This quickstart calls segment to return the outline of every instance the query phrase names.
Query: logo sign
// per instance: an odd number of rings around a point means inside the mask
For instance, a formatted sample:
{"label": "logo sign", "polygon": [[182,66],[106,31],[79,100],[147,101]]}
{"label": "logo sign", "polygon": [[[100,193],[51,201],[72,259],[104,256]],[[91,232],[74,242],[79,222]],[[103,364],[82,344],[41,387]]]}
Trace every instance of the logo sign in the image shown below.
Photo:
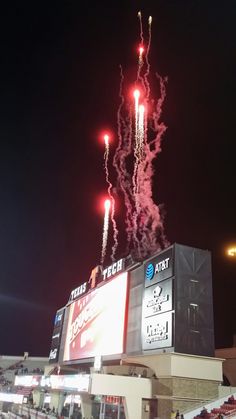
{"label": "logo sign", "polygon": [[172,310],[172,279],[170,279],[163,281],[159,284],[155,284],[151,287],[145,288],[144,292],[143,305],[143,315],[145,318],[150,316]]}
{"label": "logo sign", "polygon": [[103,277],[103,280],[105,280],[109,279],[114,276],[118,273],[120,273],[123,269],[124,271],[124,259],[121,259],[111,265],[105,269],[104,269],[102,273]]}
{"label": "logo sign", "polygon": [[172,247],[161,253],[152,259],[153,260],[148,261],[145,267],[145,287],[147,287],[151,286],[156,283],[171,277],[172,275],[173,277],[173,266]]}
{"label": "logo sign", "polygon": [[73,290],[70,295],[69,302],[72,302],[73,301],[86,292],[88,287],[86,286],[88,285],[86,281],[85,283],[84,283],[78,287]]}
{"label": "logo sign", "polygon": [[154,270],[154,265],[151,263],[150,262],[147,266],[146,271],[146,279],[148,280],[152,280],[154,275],[155,269]]}
{"label": "logo sign", "polygon": [[88,281],[84,282],[83,284],[76,288],[72,291],[71,292],[69,299],[68,304],[76,300],[81,296],[85,294],[90,290],[95,289],[98,283],[102,280],[104,281],[109,279],[116,275],[118,273],[122,272],[124,269],[124,259],[121,259],[106,268],[102,271],[102,267],[99,265],[92,269],[90,276]]}
{"label": "logo sign", "polygon": [[54,324],[55,327],[59,327],[62,321],[63,316],[63,312],[58,312],[55,317]]}
{"label": "logo sign", "polygon": [[169,268],[169,262],[170,258],[169,257],[155,264],[155,266],[151,263],[148,264],[146,270],[146,279],[148,280],[152,280],[155,274],[156,275],[158,273],[163,271]]}
{"label": "logo sign", "polygon": [[52,349],[50,350],[49,359],[51,361],[53,361],[57,359],[58,349],[59,348],[54,348],[56,349]]}
{"label": "logo sign", "polygon": [[147,303],[147,307],[149,308],[155,306],[155,312],[157,312],[161,311],[161,308],[163,303],[168,301],[169,299],[169,295],[167,294],[161,295],[162,291],[162,287],[158,286],[154,288],[153,293],[152,299],[150,299]]}
{"label": "logo sign", "polygon": [[172,312],[165,313],[143,319],[142,337],[143,351],[147,350],[160,349],[172,346]]}
{"label": "logo sign", "polygon": [[90,285],[90,289],[92,289],[96,287],[98,280],[101,275],[102,267],[99,265],[97,266],[96,267],[92,269],[90,276],[89,281],[88,281]]}

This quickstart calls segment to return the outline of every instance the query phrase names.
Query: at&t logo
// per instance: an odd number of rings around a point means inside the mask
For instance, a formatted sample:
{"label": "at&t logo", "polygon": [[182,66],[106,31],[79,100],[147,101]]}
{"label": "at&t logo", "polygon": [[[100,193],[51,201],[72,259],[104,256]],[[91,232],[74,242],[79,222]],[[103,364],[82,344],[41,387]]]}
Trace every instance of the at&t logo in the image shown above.
{"label": "at&t logo", "polygon": [[155,275],[169,268],[170,264],[169,263],[170,259],[169,257],[157,263],[154,265],[153,263],[149,263],[147,266],[145,276],[148,281],[151,281]]}
{"label": "at&t logo", "polygon": [[149,263],[146,269],[146,273],[145,275],[147,280],[152,280],[152,279],[154,275],[154,265],[151,263]]}

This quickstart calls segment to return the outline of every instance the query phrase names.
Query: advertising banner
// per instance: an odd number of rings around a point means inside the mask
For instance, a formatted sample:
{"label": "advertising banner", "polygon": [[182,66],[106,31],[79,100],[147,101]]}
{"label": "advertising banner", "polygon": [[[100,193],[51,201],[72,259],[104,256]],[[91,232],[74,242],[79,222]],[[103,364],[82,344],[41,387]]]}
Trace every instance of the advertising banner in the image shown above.
{"label": "advertising banner", "polygon": [[96,288],[92,291],[74,302],[66,309],[69,311],[63,360],[67,361],[93,357],[97,355],[108,355],[119,354],[123,352],[123,347],[125,318],[127,291],[127,272],[124,272],[102,286]]}
{"label": "advertising banner", "polygon": [[64,313],[64,308],[63,308],[59,310],[58,310],[56,314],[54,322],[54,326],[51,344],[51,347],[49,357],[49,363],[56,363],[58,360],[59,350],[61,338],[62,329],[63,325]]}
{"label": "advertising banner", "polygon": [[172,277],[170,279],[163,281],[159,284],[155,284],[150,287],[145,288],[144,292],[143,307],[143,317],[145,318],[157,314],[172,310],[173,306],[172,285]]}
{"label": "advertising banner", "polygon": [[89,374],[75,374],[71,375],[58,375],[42,376],[41,379],[40,386],[43,387],[49,387],[53,389],[70,390],[79,391],[83,391],[87,392],[89,388],[89,384],[90,376]]}
{"label": "advertising banner", "polygon": [[42,375],[16,375],[14,384],[15,386],[30,387],[35,387],[39,386]]}
{"label": "advertising banner", "polygon": [[150,350],[168,347],[172,347],[172,312],[168,312],[143,319],[142,336],[143,350]]}
{"label": "advertising banner", "polygon": [[20,394],[6,393],[0,392],[0,402],[6,402],[18,404],[22,404],[23,402],[23,398],[24,396]]}
{"label": "advertising banner", "polygon": [[174,264],[173,263],[173,246],[165,251],[159,254],[153,258],[146,262],[144,269],[145,273],[145,287],[148,287],[159,282],[169,278],[173,276],[174,275],[173,268]]}

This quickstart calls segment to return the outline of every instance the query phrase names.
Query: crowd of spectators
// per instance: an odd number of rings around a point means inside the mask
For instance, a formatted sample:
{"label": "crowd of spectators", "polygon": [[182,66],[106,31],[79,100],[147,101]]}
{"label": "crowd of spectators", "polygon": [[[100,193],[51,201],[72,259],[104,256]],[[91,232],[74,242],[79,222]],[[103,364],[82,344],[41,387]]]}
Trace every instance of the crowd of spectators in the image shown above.
{"label": "crowd of spectators", "polygon": [[233,414],[236,414],[236,400],[232,394],[228,399],[228,400],[224,402],[225,403],[219,407],[221,408],[213,408],[210,413],[206,408],[207,407],[203,407],[201,411],[194,419],[225,419]]}

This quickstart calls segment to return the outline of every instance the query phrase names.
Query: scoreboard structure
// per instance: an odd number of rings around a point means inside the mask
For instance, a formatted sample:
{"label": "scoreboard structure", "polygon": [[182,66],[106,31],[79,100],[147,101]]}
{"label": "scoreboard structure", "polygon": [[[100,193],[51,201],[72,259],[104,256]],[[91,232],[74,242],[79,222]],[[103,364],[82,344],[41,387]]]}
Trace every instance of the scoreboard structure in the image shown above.
{"label": "scoreboard structure", "polygon": [[[214,356],[214,332],[213,309],[212,287],[211,256],[209,251],[194,248],[177,244],[175,244],[162,252],[145,261],[143,265],[143,284],[141,321],[139,327],[141,331],[141,341],[139,347],[136,342],[135,352],[140,354],[157,353],[170,351],[174,352],[206,356]],[[130,351],[132,354],[132,343],[130,342]]]}
{"label": "scoreboard structure", "polygon": [[49,358],[50,363],[58,362],[62,364],[88,362],[93,363],[95,356],[102,356],[104,360],[119,359],[123,356],[144,355],[172,352],[205,356],[214,356],[214,332],[212,286],[211,255],[209,251],[178,244],[174,244],[143,262],[135,262],[128,258],[120,260],[103,270],[96,268],[96,276],[90,284],[85,282],[73,291],[60,319],[64,322],[54,331],[57,336],[57,351],[55,351],[55,336],[52,340],[52,346]]}

